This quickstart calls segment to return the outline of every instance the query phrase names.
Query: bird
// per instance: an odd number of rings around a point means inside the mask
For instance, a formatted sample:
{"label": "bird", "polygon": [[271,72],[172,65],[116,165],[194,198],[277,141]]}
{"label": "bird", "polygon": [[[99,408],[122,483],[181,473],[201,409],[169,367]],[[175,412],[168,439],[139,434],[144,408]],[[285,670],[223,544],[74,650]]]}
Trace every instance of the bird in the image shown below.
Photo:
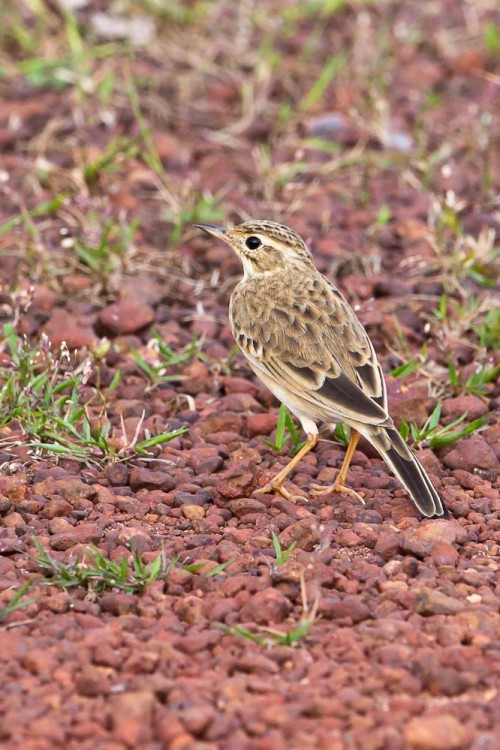
{"label": "bird", "polygon": [[350,426],[350,436],[342,466],[333,484],[328,486],[310,485],[309,494],[314,497],[329,493],[345,493],[361,500],[361,496],[346,484],[347,473],[360,436],[369,441],[404,487],[421,515],[428,518],[447,518],[449,512],[422,465],[401,436],[389,413],[384,375],[369,337],[346,298],[316,267],[311,253],[299,234],[287,226],[268,220],[251,220],[231,227],[223,227],[210,224],[196,224],[198,228],[230,245],[243,264],[243,276],[232,293],[229,306],[229,322],[235,341],[255,374],[299,421],[306,435],[306,441],[299,451],[273,479],[256,492],[263,494],[280,494],[289,500],[297,500],[284,485],[285,480],[306,454],[316,446],[319,438],[318,423],[334,425],[340,422]]}

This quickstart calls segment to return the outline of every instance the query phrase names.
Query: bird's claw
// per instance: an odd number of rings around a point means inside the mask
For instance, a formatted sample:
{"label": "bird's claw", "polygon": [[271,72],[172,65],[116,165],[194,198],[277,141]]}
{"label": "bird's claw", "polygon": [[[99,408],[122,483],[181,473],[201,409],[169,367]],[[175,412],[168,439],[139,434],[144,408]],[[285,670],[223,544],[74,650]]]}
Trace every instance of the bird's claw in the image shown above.
{"label": "bird's claw", "polygon": [[325,494],[334,493],[342,493],[347,494],[355,498],[365,506],[365,501],[362,495],[358,493],[354,490],[340,483],[335,482],[333,485],[326,486],[322,486],[314,484],[310,485],[309,494],[313,497],[317,497]]}
{"label": "bird's claw", "polygon": [[293,495],[280,483],[271,481],[265,485],[265,486],[254,491],[254,494],[279,494],[289,501],[295,503],[299,502],[303,502],[307,503],[308,499],[301,495]]}

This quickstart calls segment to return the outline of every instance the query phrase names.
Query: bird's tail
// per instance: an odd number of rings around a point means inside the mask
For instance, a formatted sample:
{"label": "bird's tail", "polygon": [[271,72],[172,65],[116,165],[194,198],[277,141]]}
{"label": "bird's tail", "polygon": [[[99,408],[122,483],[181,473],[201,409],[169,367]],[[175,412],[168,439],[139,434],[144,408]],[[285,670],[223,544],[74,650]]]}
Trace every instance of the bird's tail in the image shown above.
{"label": "bird's tail", "polygon": [[433,485],[423,467],[407,445],[395,427],[384,428],[380,427],[370,430],[362,429],[363,436],[372,444],[407,491],[415,505],[422,515],[431,518],[447,518],[449,514],[443,500]]}

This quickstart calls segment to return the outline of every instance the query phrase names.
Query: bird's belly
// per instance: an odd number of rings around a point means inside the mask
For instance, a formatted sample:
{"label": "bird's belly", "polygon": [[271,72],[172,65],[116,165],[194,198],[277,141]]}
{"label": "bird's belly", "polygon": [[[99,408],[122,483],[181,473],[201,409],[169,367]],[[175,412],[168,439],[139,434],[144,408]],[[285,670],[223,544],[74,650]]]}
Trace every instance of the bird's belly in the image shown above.
{"label": "bird's belly", "polygon": [[297,396],[285,388],[276,383],[276,381],[264,374],[250,362],[255,373],[279,401],[286,405],[289,411],[298,418],[307,434],[318,434],[318,429],[315,423],[325,421],[325,416],[318,405],[318,408]]}

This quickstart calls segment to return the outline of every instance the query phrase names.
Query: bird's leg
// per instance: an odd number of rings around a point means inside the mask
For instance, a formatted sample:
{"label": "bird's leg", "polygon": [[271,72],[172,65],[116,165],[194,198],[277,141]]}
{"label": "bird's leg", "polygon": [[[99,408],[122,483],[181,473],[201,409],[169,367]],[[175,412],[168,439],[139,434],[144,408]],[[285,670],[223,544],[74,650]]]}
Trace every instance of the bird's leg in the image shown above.
{"label": "bird's leg", "polygon": [[[288,499],[294,501],[295,497],[290,494],[283,486],[283,482],[289,474],[307,453],[314,448],[318,440],[318,434],[308,434],[306,442],[300,450],[280,472],[269,482],[263,487],[257,490],[254,494],[270,494],[276,492]],[[305,497],[300,499],[308,501]]]}
{"label": "bird's leg", "polygon": [[351,433],[345,456],[340,470],[333,485],[322,487],[318,485],[311,485],[310,490],[310,494],[314,497],[324,494],[336,492],[348,494],[354,497],[364,504],[364,500],[361,495],[345,485],[347,472],[358,442],[360,438],[360,433],[351,428]]}

